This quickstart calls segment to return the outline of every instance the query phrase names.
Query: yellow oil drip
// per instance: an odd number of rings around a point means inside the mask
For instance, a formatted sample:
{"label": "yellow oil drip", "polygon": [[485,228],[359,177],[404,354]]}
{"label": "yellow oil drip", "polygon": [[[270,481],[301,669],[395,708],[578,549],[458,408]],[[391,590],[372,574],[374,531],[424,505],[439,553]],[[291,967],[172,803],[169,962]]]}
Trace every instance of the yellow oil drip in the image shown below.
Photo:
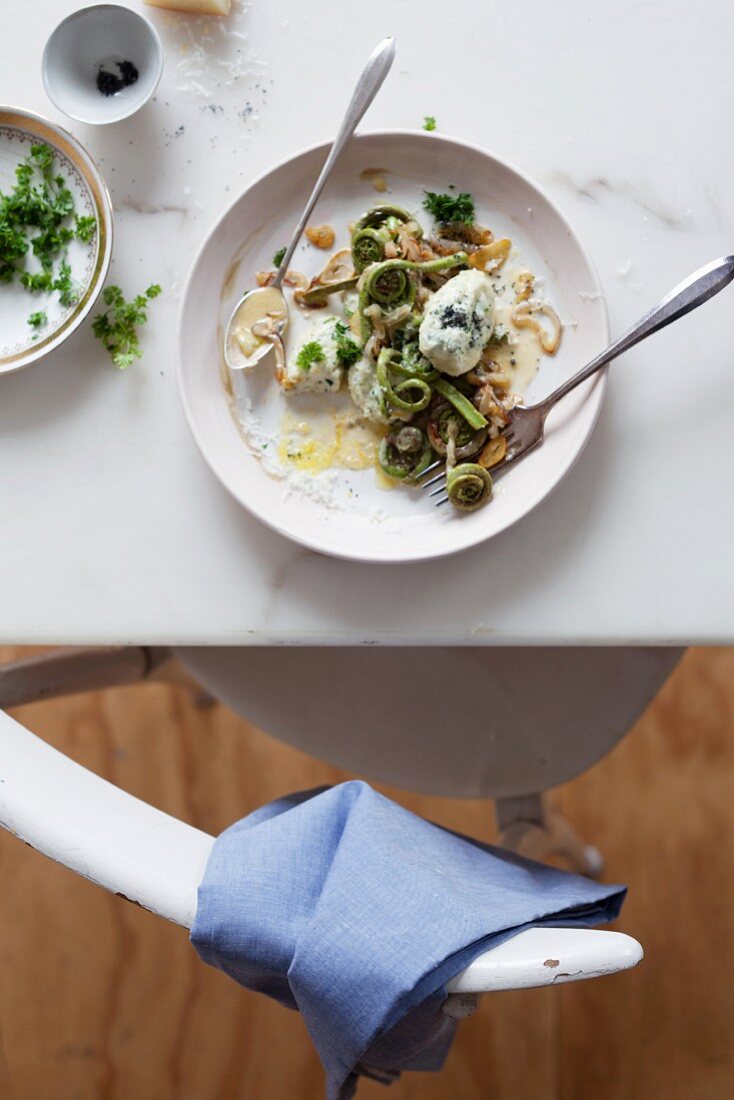
{"label": "yellow oil drip", "polygon": [[282,420],[278,453],[281,463],[314,475],[331,468],[344,468],[352,470],[359,470],[371,468],[375,464],[380,435],[371,425],[350,413],[331,409],[307,421],[297,418],[291,413],[286,413]]}

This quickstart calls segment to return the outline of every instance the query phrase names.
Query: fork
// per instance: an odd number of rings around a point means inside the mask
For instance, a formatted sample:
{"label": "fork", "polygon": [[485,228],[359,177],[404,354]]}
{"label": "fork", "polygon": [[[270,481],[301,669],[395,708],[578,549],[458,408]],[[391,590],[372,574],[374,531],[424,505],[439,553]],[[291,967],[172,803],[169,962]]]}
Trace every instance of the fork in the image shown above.
{"label": "fork", "polygon": [[[510,413],[510,423],[503,433],[507,443],[506,457],[490,469],[493,478],[541,444],[544,437],[545,421],[552,408],[571,391],[617,357],[641,341],[699,306],[719,292],[734,279],[734,254],[715,260],[700,268],[673,289],[631,328],[541,402],[530,406],[516,406]],[[426,489],[440,482],[444,483],[430,493],[430,497],[439,496],[435,506],[443,506],[449,499],[445,492],[445,468],[434,477],[420,483],[421,488]],[[441,459],[430,465],[423,473],[423,477],[444,464]]]}

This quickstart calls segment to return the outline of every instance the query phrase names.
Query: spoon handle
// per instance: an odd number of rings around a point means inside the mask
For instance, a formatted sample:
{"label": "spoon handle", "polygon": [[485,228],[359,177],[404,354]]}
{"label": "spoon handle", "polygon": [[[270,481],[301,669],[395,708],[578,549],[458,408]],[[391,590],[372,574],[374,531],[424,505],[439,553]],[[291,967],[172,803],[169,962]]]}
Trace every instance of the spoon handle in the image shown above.
{"label": "spoon handle", "polygon": [[615,358],[646,338],[699,306],[719,292],[734,279],[734,254],[717,259],[700,268],[673,289],[624,334],[539,404],[546,412],[567,393]]}
{"label": "spoon handle", "polygon": [[280,287],[294,252],[314,207],[337,160],[374,98],[391,68],[396,52],[396,43],[393,37],[387,37],[377,47],[371,55],[358,81],[339,131],[284,255],[273,283],[274,287]]}

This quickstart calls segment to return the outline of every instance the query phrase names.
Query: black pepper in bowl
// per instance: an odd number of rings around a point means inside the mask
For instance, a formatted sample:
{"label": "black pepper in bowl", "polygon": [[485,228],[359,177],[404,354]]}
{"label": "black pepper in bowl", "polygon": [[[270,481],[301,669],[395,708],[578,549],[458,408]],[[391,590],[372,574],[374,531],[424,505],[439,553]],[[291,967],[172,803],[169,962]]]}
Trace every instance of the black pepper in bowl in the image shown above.
{"label": "black pepper in bowl", "polygon": [[[100,64],[97,75],[96,82],[99,93],[107,97],[117,94],[124,88],[137,82],[139,75],[137,67],[129,60],[105,62]],[[114,66],[118,71],[112,71]]]}

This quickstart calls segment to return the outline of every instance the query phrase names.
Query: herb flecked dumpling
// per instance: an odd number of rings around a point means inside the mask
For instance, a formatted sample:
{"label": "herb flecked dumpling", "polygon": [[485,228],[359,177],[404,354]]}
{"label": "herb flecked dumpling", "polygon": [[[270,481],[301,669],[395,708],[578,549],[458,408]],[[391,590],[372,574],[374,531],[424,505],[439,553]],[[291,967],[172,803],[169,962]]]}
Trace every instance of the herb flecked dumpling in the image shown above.
{"label": "herb flecked dumpling", "polygon": [[492,281],[486,273],[476,270],[466,270],[448,280],[433,296],[426,307],[419,331],[420,352],[442,373],[454,376],[465,374],[476,366],[492,334],[494,321],[494,291]]}

